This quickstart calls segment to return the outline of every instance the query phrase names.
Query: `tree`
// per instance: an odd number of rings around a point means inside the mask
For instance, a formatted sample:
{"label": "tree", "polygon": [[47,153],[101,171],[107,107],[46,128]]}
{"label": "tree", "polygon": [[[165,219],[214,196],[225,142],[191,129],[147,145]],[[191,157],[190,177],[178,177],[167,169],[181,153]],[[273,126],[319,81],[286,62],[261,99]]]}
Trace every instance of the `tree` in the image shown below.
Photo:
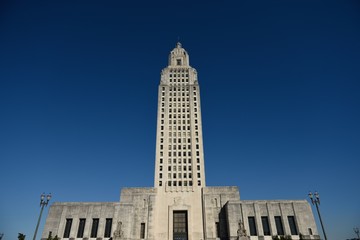
{"label": "tree", "polygon": [[26,235],[22,234],[23,233],[18,233],[18,240],[25,240]]}

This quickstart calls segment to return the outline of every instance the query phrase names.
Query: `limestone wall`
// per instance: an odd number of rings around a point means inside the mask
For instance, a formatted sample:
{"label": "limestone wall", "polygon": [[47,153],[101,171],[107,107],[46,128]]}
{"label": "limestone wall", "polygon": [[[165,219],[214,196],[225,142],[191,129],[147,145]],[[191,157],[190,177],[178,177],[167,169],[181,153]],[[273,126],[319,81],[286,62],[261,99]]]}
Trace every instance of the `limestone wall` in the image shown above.
{"label": "limestone wall", "polygon": [[[250,236],[252,240],[260,239],[271,240],[271,236],[280,235],[277,231],[275,220],[275,216],[280,216],[285,235],[291,235],[292,239],[299,239],[299,235],[301,234],[308,239],[319,239],[317,229],[311,208],[306,200],[271,200],[267,201],[263,200],[264,201],[230,201],[225,205],[228,222],[228,231],[230,239],[237,239],[237,232],[239,228],[239,221],[242,221],[249,236],[250,234],[250,230],[248,217],[255,217],[256,236]],[[270,230],[270,236],[264,236],[264,231],[261,217],[268,217]],[[298,234],[294,235],[291,234],[288,216],[292,216],[295,218],[296,228]]]}
{"label": "limestone wall", "polygon": [[[81,218],[86,220],[84,232],[84,238],[90,238],[90,234],[93,218],[99,218],[99,225],[97,235],[100,239],[104,236],[105,226],[105,222],[107,218],[114,218],[115,208],[120,204],[115,202],[64,202],[60,203],[55,201],[50,207],[42,235],[42,239],[46,239],[51,231],[53,237],[56,235],[61,238],[63,238],[67,219],[72,219],[72,221],[69,239],[76,238],[80,220]],[[114,228],[114,220],[113,224],[112,228]]]}

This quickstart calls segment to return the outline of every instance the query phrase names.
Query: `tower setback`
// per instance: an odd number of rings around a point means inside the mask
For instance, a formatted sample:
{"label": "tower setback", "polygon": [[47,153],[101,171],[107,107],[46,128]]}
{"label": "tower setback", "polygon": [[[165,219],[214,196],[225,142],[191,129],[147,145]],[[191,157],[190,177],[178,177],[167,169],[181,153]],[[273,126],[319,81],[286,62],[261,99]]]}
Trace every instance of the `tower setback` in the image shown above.
{"label": "tower setback", "polygon": [[154,188],[122,188],[120,202],[56,202],[51,205],[42,236],[42,240],[46,240],[49,234],[65,239],[94,239],[99,240],[114,239],[118,240],[122,239],[133,240],[137,239],[160,240],[214,240],[218,239],[227,240],[271,240],[274,235],[288,235],[295,239],[319,239],[318,233],[311,208],[306,200],[267,200],[241,201],[238,187],[207,187],[205,181],[205,171],[199,84],[196,70],[190,66],[189,55],[179,42],[169,55],[168,66],[162,70],[158,92],[158,104]]}

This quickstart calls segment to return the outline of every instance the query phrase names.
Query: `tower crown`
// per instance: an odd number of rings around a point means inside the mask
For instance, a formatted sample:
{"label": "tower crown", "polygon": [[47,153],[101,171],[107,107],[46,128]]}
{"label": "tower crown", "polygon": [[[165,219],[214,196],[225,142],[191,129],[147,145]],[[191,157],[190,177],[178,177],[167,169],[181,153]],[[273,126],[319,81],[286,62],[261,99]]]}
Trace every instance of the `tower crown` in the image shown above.
{"label": "tower crown", "polygon": [[182,46],[180,42],[179,41],[176,45],[176,46],[171,52],[169,56],[169,66],[174,67],[189,67],[189,56],[184,48],[182,48]]}

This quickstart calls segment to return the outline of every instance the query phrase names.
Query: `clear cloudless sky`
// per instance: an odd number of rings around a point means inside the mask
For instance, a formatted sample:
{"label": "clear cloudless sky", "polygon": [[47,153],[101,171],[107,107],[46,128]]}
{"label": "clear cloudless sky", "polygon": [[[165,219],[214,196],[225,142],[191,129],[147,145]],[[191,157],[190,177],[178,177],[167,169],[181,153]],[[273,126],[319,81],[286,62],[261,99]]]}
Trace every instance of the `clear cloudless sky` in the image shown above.
{"label": "clear cloudless sky", "polygon": [[[121,187],[153,187],[157,103],[157,92],[161,69],[167,66],[168,55],[179,39],[190,56],[190,64],[197,69],[200,83],[207,186],[239,186],[242,200],[306,199],[308,191],[319,191],[321,199],[320,208],[329,240],[343,240],[356,237],[353,228],[360,226],[360,1],[128,1],[34,1],[3,0],[0,5],[0,233],[4,233],[4,240],[16,239],[18,232],[26,234],[26,239],[32,239],[40,210],[39,201],[41,192],[54,194],[51,202],[101,201],[118,202]],[[47,206],[38,234],[40,238],[47,212]],[[322,235],[316,211],[313,207],[319,231]]]}

